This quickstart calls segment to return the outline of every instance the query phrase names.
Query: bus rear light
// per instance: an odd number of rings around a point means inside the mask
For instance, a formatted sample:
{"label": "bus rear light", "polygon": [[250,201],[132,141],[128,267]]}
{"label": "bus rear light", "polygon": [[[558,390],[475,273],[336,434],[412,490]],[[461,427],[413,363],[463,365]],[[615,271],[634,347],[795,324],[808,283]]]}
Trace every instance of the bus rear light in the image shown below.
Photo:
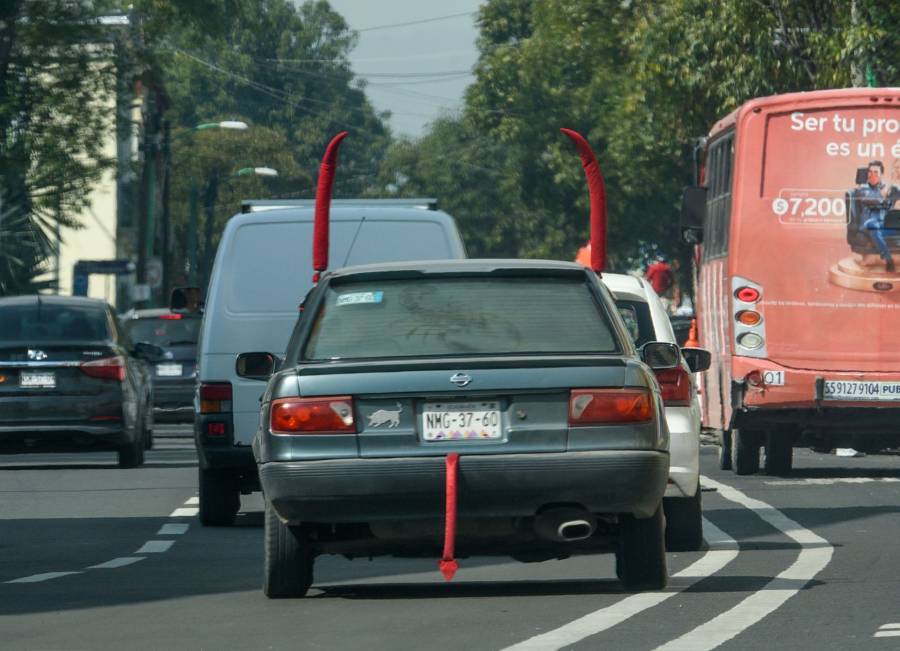
{"label": "bus rear light", "polygon": [[758,312],[751,310],[741,310],[736,315],[736,319],[742,324],[748,326],[753,326],[758,325],[761,321],[761,316]]}
{"label": "bus rear light", "polygon": [[734,295],[738,300],[749,303],[754,303],[760,299],[760,292],[756,288],[744,286],[737,289]]}
{"label": "bus rear light", "polygon": [[599,425],[632,422],[647,422],[653,419],[654,410],[650,392],[644,389],[577,389],[570,392],[569,415],[568,421],[570,426]]}
{"label": "bus rear light", "polygon": [[761,336],[752,332],[748,332],[739,336],[737,339],[738,344],[745,348],[753,350],[759,348],[763,345],[763,340]]}
{"label": "bus rear light", "polygon": [[356,425],[354,417],[353,400],[351,396],[339,396],[337,397],[296,398],[284,398],[273,401],[270,412],[270,429],[275,434],[339,434],[356,433]]}
{"label": "bus rear light", "polygon": [[232,387],[230,382],[211,382],[207,383],[201,383],[199,387],[200,409],[200,414],[224,413],[231,412],[232,408]]}
{"label": "bus rear light", "polygon": [[119,382],[124,382],[126,376],[125,359],[121,356],[114,356],[105,358],[81,363],[79,369],[86,375],[94,378],[115,380]]}
{"label": "bus rear light", "polygon": [[660,385],[663,401],[666,406],[686,406],[690,405],[691,395],[691,376],[683,367],[679,366],[671,369],[654,370],[654,372]]}
{"label": "bus rear light", "polygon": [[748,385],[755,387],[760,387],[764,385],[764,378],[762,373],[758,370],[754,370],[745,375],[745,380]]}

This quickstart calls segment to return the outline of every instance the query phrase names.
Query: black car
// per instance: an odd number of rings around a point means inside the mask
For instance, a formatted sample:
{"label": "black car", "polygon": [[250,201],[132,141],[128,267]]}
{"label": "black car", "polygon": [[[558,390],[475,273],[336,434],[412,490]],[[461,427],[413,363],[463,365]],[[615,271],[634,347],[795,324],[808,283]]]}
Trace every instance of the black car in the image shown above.
{"label": "black car", "polygon": [[0,453],[116,450],[120,467],[136,467],[144,463],[144,449],[152,446],[152,389],[147,365],[162,356],[162,350],[151,344],[133,342],[120,326],[110,305],[104,301],[79,297],[32,295],[0,298]]}
{"label": "black car", "polygon": [[156,363],[153,369],[154,411],[156,420],[169,420],[193,422],[193,401],[197,371],[197,344],[201,322],[201,313],[173,311],[166,308],[137,310],[126,313],[121,320],[132,341],[153,343],[163,349],[163,358]]}

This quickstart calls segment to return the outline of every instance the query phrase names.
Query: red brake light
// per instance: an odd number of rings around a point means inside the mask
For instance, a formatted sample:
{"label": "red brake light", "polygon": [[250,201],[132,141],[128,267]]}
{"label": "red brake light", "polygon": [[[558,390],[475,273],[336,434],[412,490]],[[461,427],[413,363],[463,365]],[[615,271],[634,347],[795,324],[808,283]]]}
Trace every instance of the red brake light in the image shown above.
{"label": "red brake light", "polygon": [[760,291],[754,288],[745,286],[737,289],[735,293],[736,298],[744,302],[752,303],[757,301],[760,297]]}
{"label": "red brake light", "polygon": [[182,314],[176,313],[164,313],[159,316],[160,319],[169,320],[179,320],[183,318]]}
{"label": "red brake light", "polygon": [[670,406],[689,406],[691,397],[691,376],[685,369],[679,366],[671,369],[658,370],[654,371],[661,388],[662,397],[665,405]]}
{"label": "red brake light", "polygon": [[764,378],[762,374],[759,370],[751,370],[745,377],[746,382],[750,385],[754,387],[758,387],[764,385]]}
{"label": "red brake light", "polygon": [[204,414],[215,413],[230,412],[232,408],[232,385],[228,382],[217,382],[215,383],[201,383],[199,388],[200,406],[200,413]]}
{"label": "red brake light", "polygon": [[356,433],[356,426],[354,418],[352,397],[348,396],[300,398],[284,398],[273,401],[270,413],[270,421],[271,431],[276,434],[333,434]]}
{"label": "red brake light", "polygon": [[123,356],[114,356],[106,358],[84,362],[80,364],[80,370],[87,376],[96,378],[116,380],[120,382],[124,381],[126,376],[125,361]]}
{"label": "red brake light", "polygon": [[569,407],[569,426],[612,424],[630,422],[646,422],[652,420],[654,412],[650,391],[642,389],[579,389],[571,391]]}

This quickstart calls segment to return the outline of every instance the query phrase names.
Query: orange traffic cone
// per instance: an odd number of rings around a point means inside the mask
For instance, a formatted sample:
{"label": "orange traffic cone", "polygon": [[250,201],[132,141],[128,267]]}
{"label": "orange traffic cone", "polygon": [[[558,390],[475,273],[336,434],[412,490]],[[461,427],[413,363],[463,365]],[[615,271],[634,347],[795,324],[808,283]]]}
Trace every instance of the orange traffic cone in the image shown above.
{"label": "orange traffic cone", "polygon": [[697,338],[697,324],[696,319],[692,319],[687,340],[684,343],[683,347],[688,348],[699,348],[700,346],[699,342]]}

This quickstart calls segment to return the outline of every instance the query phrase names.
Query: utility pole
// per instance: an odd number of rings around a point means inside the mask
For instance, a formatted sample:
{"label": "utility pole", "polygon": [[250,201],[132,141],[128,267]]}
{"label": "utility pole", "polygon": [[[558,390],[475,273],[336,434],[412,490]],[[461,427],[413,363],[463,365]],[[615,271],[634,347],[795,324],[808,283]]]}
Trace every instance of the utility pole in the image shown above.
{"label": "utility pole", "polygon": [[218,172],[214,172],[210,178],[204,196],[204,205],[206,212],[206,221],[205,225],[203,259],[201,292],[204,296],[208,289],[208,283],[210,278],[211,268],[213,263],[212,244],[215,216],[215,205],[217,198],[219,183],[219,176]]}
{"label": "utility pole", "polygon": [[169,293],[171,289],[171,271],[170,267],[171,257],[171,227],[169,194],[170,194],[171,161],[170,148],[170,126],[167,119],[163,123],[163,140],[162,151],[164,162],[162,221],[162,297],[164,302],[168,300]]}

